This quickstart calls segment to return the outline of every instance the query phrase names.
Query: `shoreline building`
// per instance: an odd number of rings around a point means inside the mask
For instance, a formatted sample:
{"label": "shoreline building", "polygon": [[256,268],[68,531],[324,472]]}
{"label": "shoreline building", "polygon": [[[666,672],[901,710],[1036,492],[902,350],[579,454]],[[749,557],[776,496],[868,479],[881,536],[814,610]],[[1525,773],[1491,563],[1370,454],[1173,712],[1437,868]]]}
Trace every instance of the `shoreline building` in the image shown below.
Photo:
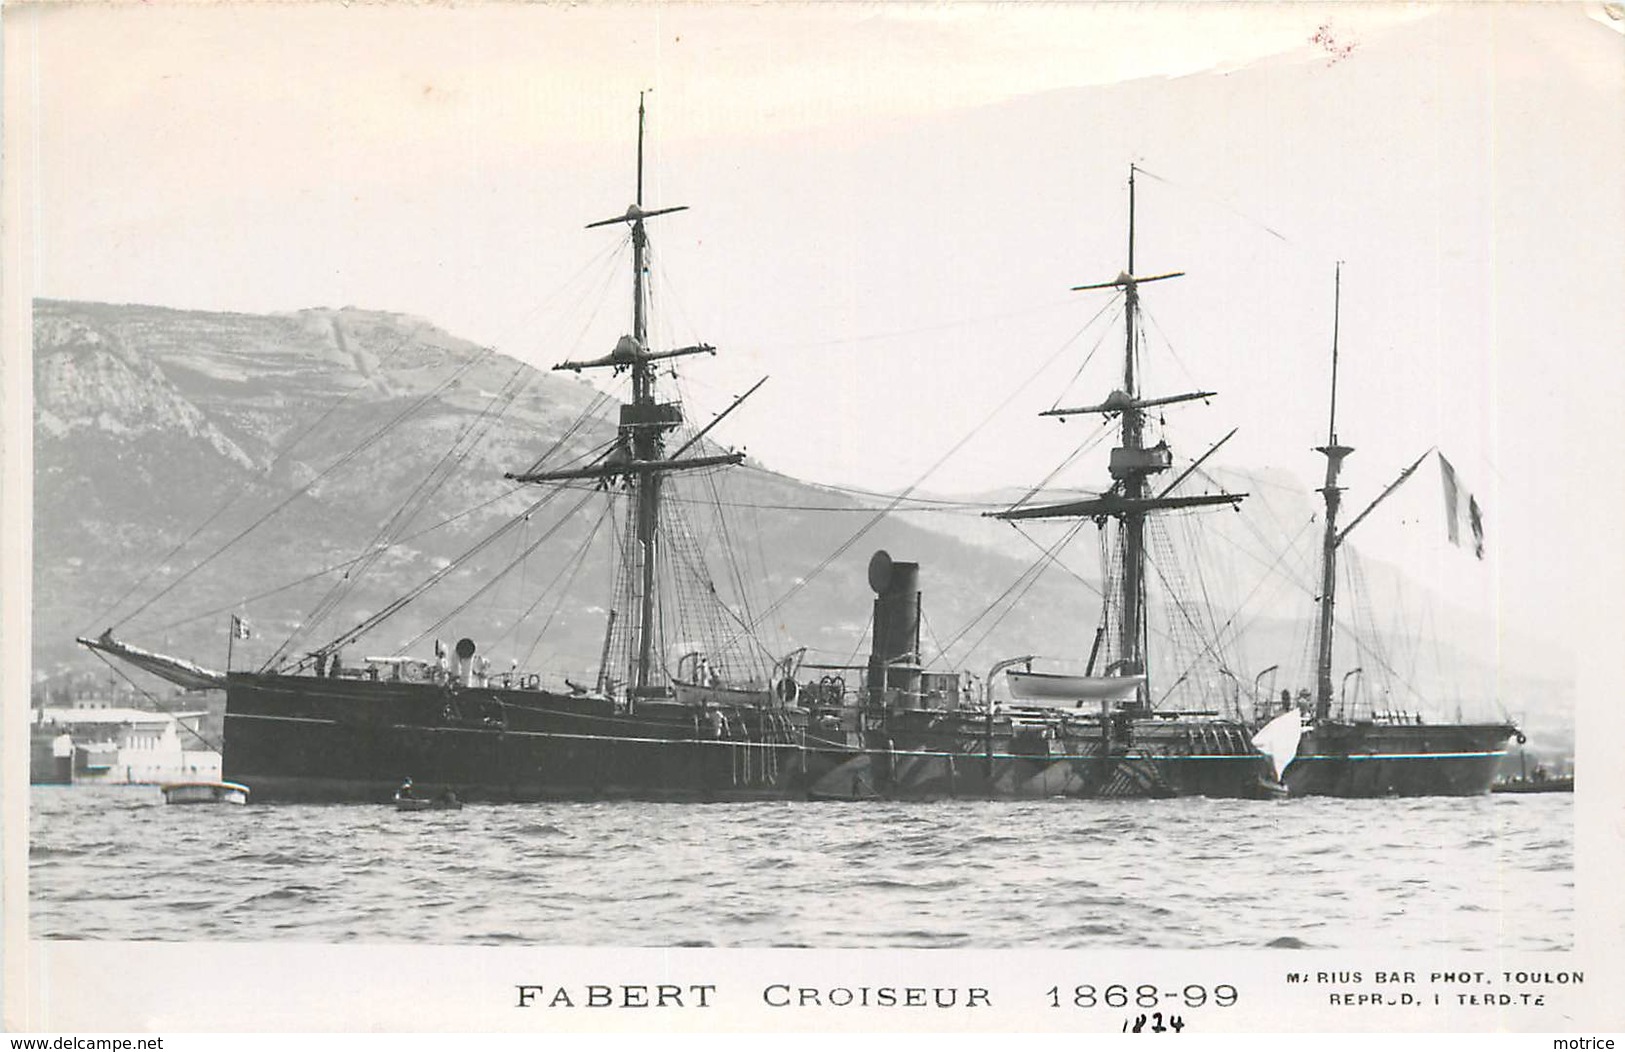
{"label": "shoreline building", "polygon": [[167,713],[115,705],[96,699],[81,699],[66,707],[43,706],[35,708],[31,725],[30,784],[155,784],[174,781],[218,781],[221,777],[221,752],[205,747],[199,733],[206,711]]}

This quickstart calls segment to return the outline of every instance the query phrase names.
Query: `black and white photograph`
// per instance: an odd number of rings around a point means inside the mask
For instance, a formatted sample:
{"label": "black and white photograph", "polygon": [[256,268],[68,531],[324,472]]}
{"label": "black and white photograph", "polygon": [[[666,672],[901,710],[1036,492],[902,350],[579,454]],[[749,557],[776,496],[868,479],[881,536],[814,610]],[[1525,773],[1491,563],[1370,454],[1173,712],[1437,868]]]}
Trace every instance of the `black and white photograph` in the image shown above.
{"label": "black and white photograph", "polygon": [[1624,614],[1613,470],[1625,376],[1625,6],[1597,4],[221,4],[7,4],[4,13],[3,573],[5,1024],[16,1033],[754,1031],[1595,1033],[1621,1030],[1625,925],[1615,669]]}

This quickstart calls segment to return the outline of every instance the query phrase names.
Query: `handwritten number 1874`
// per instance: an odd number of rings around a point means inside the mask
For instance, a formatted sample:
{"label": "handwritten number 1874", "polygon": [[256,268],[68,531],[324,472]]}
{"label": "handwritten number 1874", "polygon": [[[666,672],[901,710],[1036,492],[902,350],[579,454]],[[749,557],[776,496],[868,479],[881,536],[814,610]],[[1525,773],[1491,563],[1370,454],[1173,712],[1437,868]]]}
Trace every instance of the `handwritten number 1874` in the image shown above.
{"label": "handwritten number 1874", "polygon": [[1136,1016],[1131,1027],[1129,1020],[1125,1019],[1123,1027],[1124,1032],[1140,1033],[1146,1031],[1149,1022],[1149,1032],[1162,1033],[1171,1030],[1176,1033],[1182,1032],[1185,1024],[1181,1016],[1177,1015],[1170,1015],[1165,1026],[1163,1012],[1154,1012],[1149,1015],[1141,1014]]}

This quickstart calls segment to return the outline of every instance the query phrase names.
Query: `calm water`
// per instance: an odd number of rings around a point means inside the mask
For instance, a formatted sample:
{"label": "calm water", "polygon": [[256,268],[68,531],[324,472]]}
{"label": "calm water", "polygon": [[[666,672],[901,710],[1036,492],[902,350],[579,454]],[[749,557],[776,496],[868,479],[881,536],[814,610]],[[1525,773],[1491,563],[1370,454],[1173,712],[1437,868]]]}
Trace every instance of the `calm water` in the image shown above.
{"label": "calm water", "polygon": [[877,804],[559,804],[472,806],[457,812],[398,813],[385,806],[169,807],[151,787],[36,787],[31,790],[31,933],[43,938],[762,947],[1226,947],[1566,949],[1575,941],[1572,795],[1390,801],[1214,801]]}

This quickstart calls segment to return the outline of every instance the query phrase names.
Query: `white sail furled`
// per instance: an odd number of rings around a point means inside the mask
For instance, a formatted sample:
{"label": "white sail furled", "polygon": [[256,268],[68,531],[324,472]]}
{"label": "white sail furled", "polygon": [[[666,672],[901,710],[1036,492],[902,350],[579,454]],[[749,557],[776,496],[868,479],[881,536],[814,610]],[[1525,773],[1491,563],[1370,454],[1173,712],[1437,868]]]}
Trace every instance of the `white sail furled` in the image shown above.
{"label": "white sail furled", "polygon": [[77,641],[88,648],[118,657],[130,664],[188,690],[225,689],[226,677],[224,673],[201,666],[186,660],[141,649],[114,639],[108,631],[95,638],[79,637]]}
{"label": "white sail furled", "polygon": [[1301,718],[1297,708],[1289,708],[1278,715],[1253,735],[1253,745],[1270,760],[1275,779],[1279,782],[1287,766],[1295,759],[1303,731]]}

